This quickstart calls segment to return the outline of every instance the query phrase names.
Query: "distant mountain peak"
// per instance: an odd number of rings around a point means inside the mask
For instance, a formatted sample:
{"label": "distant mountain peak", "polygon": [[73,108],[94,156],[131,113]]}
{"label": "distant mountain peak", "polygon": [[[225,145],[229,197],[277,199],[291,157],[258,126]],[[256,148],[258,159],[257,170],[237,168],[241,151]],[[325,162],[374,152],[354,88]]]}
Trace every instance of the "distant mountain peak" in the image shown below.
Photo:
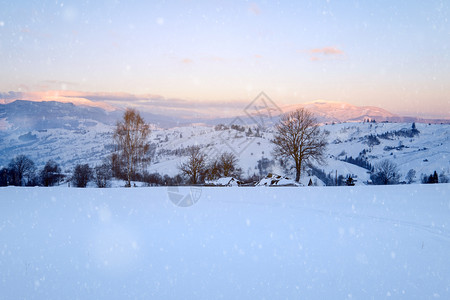
{"label": "distant mountain peak", "polygon": [[368,119],[380,121],[386,121],[392,118],[400,117],[399,116],[379,107],[371,106],[358,106],[344,102],[320,100],[310,102],[291,105],[282,108],[283,112],[289,112],[301,108],[305,108],[315,115],[319,122],[331,122],[362,121]]}
{"label": "distant mountain peak", "polygon": [[2,128],[8,128],[26,130],[35,130],[55,128],[77,129],[80,125],[91,124],[98,122],[105,124],[113,124],[116,118],[115,115],[109,113],[101,108],[93,107],[77,106],[70,102],[44,101],[40,102],[25,100],[16,100],[7,104],[0,104],[0,119],[4,118]]}

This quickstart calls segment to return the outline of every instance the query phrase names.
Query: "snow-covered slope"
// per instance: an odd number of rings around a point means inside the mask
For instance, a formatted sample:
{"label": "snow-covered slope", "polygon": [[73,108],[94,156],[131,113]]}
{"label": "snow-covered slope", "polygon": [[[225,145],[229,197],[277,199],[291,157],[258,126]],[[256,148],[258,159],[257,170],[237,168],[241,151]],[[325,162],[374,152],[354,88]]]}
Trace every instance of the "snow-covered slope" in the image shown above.
{"label": "snow-covered slope", "polygon": [[[369,180],[368,170],[348,162],[350,157],[364,159],[373,166],[382,159],[390,159],[398,165],[403,180],[408,171],[413,168],[416,172],[416,181],[420,180],[421,174],[429,174],[436,171],[450,176],[450,124],[437,124],[415,123],[419,133],[411,136],[407,133],[412,130],[412,123],[370,123],[352,122],[323,125],[322,129],[328,131],[327,163],[323,166],[315,165],[316,169],[328,176],[351,175],[357,179],[356,184],[363,184]],[[254,125],[241,125],[232,127],[230,123],[222,126],[187,126],[164,129],[153,126],[150,140],[155,153],[148,171],[173,176],[179,173],[178,164],[187,159],[186,148],[198,144],[210,159],[225,151],[232,152],[238,157],[243,177],[256,175],[262,178],[270,172],[277,174],[290,176],[294,175],[288,163],[273,159],[272,154],[273,146],[270,141],[273,136],[272,128],[261,129]],[[35,161],[38,167],[42,167],[51,158],[61,165],[64,171],[69,170],[78,163],[87,163],[93,166],[109,155],[113,149],[112,143],[113,121],[86,119],[89,112],[80,115],[74,126],[54,126],[47,129],[30,129],[26,126],[20,127],[20,123],[13,121],[9,123],[8,118],[0,118],[5,129],[0,131],[0,166],[6,166],[13,157],[19,154],[26,154]],[[307,170],[302,177],[302,184],[307,185],[311,177],[316,175]],[[58,122],[70,117],[66,111]],[[70,104],[64,104],[64,110],[71,109]],[[32,115],[30,111],[23,115]],[[34,115],[33,120],[40,119]]]}
{"label": "snow-covered slope", "polygon": [[11,130],[35,130],[58,129],[68,129],[75,130],[82,126],[94,126],[99,123],[113,125],[117,119],[122,115],[119,111],[109,112],[97,107],[77,106],[71,103],[64,103],[53,101],[41,102],[37,102],[22,100],[17,100],[11,103],[0,105],[0,119],[4,119],[4,122],[8,123]]}
{"label": "snow-covered slope", "polygon": [[100,162],[104,158],[112,152],[112,126],[98,123],[93,126],[88,126],[78,125],[76,129],[48,129],[24,131],[14,131],[0,132],[0,165],[6,166],[10,160],[17,155],[22,154],[29,156],[39,167],[44,165],[47,160],[52,159],[63,167],[63,171],[71,168],[77,164],[82,164],[87,163],[93,165]]}
{"label": "snow-covered slope", "polygon": [[[202,188],[198,202],[187,208],[173,206],[167,188],[101,189],[51,188],[0,188],[0,290],[2,299],[306,299],[450,299],[450,285],[450,184],[439,185],[303,188]],[[188,187],[179,189],[180,194],[190,192]]]}
{"label": "snow-covered slope", "polygon": [[[403,175],[402,181],[410,169],[415,169],[419,181],[419,177],[422,173],[428,175],[434,171],[450,174],[450,125],[424,124],[417,123],[416,126],[420,133],[412,137],[397,135],[395,133],[402,134],[411,130],[412,125],[408,123],[344,123],[340,124],[330,125],[323,127],[330,131],[328,151],[330,155],[330,159],[328,159],[328,168],[333,167],[333,160],[352,156],[354,158],[358,157],[361,152],[366,152],[363,156],[373,165],[384,159],[389,159],[398,165],[400,173]],[[376,137],[377,144],[370,145],[367,137],[372,135]]]}
{"label": "snow-covered slope", "polygon": [[[450,125],[441,125],[415,124],[420,133],[412,137],[395,135],[395,133],[407,132],[412,128],[412,123],[343,123],[321,126],[329,132],[328,139],[327,160],[325,165],[315,166],[334,177],[337,169],[338,175],[352,175],[358,180],[356,184],[362,184],[369,180],[368,170],[353,164],[343,161],[347,157],[357,158],[359,156],[366,159],[369,164],[374,165],[384,159],[390,159],[398,165],[403,180],[410,168],[416,171],[418,182],[422,173],[428,175],[435,171],[450,174]],[[270,141],[273,135],[271,129],[261,132],[257,136],[245,134],[248,128],[243,133],[232,129],[218,130],[208,127],[182,127],[153,133],[155,145],[157,145],[155,159],[150,169],[155,172],[162,172],[173,176],[179,172],[177,165],[186,157],[166,154],[165,149],[180,149],[193,145],[199,145],[211,157],[220,152],[225,151],[235,152],[239,159],[239,164],[243,171],[243,176],[259,175],[263,177],[270,172],[290,175],[294,175],[271,156],[273,146]],[[367,138],[372,135],[377,137],[379,145],[368,145]],[[260,164],[266,158],[266,168],[258,168],[258,160]],[[254,127],[252,133],[256,132]]]}
{"label": "snow-covered slope", "polygon": [[[390,159],[398,165],[403,180],[408,171],[414,168],[418,182],[421,174],[429,174],[435,171],[450,175],[450,125],[416,124],[419,134],[413,137],[401,136],[390,136],[389,132],[400,132],[411,128],[411,123],[344,123],[322,126],[323,130],[329,131],[328,139],[327,162],[324,166],[316,165],[317,169],[335,177],[336,172],[344,177],[352,173],[357,180],[357,184],[362,184],[369,179],[368,170],[343,161],[347,157],[367,159],[368,164],[374,165],[383,159]],[[247,127],[242,131],[229,128],[217,131],[214,127],[200,126],[193,126],[168,129],[153,129],[151,136],[151,142],[154,148],[154,155],[149,171],[173,176],[179,173],[178,165],[187,158],[185,149],[190,146],[197,145],[211,158],[224,151],[233,152],[238,157],[243,177],[249,177],[255,174],[264,178],[269,172],[293,176],[293,172],[272,157],[273,146],[270,141],[273,135],[271,129],[257,132],[257,127]],[[49,159],[53,159],[63,166],[63,170],[69,169],[78,163],[96,164],[112,152],[112,136],[113,126],[99,124],[88,127],[80,127],[76,130],[59,129],[37,130],[21,133],[14,131],[1,133],[0,164],[5,166],[16,154],[24,154],[30,156],[40,167]],[[368,145],[368,139],[372,134],[380,144]],[[248,128],[253,132],[248,134]]]}

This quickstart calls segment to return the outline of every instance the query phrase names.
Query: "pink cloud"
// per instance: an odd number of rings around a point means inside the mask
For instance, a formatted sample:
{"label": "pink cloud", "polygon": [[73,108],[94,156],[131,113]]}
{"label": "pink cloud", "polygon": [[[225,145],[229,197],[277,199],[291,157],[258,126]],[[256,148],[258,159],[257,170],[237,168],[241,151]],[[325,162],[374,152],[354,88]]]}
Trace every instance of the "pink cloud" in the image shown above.
{"label": "pink cloud", "polygon": [[314,62],[319,61],[323,61],[339,59],[341,57],[345,55],[344,51],[336,47],[333,47],[329,46],[331,47],[315,48],[307,50],[300,50],[296,51],[299,53],[308,54],[309,56],[309,60]]}
{"label": "pink cloud", "polygon": [[184,64],[189,64],[193,63],[193,60],[192,60],[188,58],[185,58],[180,61]]}
{"label": "pink cloud", "polygon": [[74,91],[52,90],[47,91],[23,92],[9,92],[8,95],[0,93],[0,97],[3,103],[8,103],[13,102],[16,100],[26,100],[39,102],[48,101],[54,101],[68,103],[72,103],[75,105],[81,105],[95,107],[99,107],[109,111],[116,109],[108,104],[104,102],[98,102],[90,100],[86,97],[89,93],[78,92]]}
{"label": "pink cloud", "polygon": [[325,47],[323,48],[319,48],[311,49],[309,52],[313,54],[334,55],[341,55],[345,53],[341,50],[335,47]]}
{"label": "pink cloud", "polygon": [[225,58],[218,56],[213,56],[207,59],[210,60],[211,60],[215,62],[225,62],[226,60]]}
{"label": "pink cloud", "polygon": [[262,12],[261,11],[259,7],[256,3],[250,3],[249,7],[249,11],[256,15],[258,15]]}
{"label": "pink cloud", "polygon": [[136,94],[121,92],[84,92],[69,90],[51,90],[47,91],[25,92],[10,92],[4,93],[0,92],[0,103],[5,104],[13,102],[16,100],[26,100],[39,102],[48,101],[54,101],[68,103],[72,103],[78,106],[85,106],[98,107],[110,111],[123,109],[127,107],[134,107],[140,110],[157,114],[160,113],[177,116],[190,115],[192,116],[209,118],[215,116],[225,116],[234,115],[241,112],[241,108],[245,106],[248,102],[239,100],[228,102],[206,101],[199,101],[176,98],[167,98],[163,96],[154,94]]}

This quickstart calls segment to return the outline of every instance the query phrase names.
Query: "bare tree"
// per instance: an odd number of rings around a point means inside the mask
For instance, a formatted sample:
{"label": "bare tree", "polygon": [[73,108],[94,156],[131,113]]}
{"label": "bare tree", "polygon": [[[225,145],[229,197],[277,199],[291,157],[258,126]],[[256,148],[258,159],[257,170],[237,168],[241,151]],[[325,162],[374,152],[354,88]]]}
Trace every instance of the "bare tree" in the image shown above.
{"label": "bare tree", "polygon": [[221,174],[220,169],[221,171],[220,163],[218,159],[216,158],[212,160],[211,160],[208,165],[207,167],[206,174],[206,178],[209,180],[213,180],[219,178],[220,178]]}
{"label": "bare tree", "polygon": [[323,163],[327,143],[326,140],[326,133],[320,130],[317,122],[312,113],[302,108],[292,112],[283,115],[275,128],[274,138],[271,142],[275,144],[274,153],[275,158],[290,159],[294,161],[296,172],[296,181],[299,182],[302,168],[307,163],[314,161]]}
{"label": "bare tree", "polygon": [[128,187],[131,186],[131,181],[139,166],[143,169],[147,166],[150,160],[149,155],[150,146],[147,139],[150,133],[150,128],[136,110],[132,109],[127,109],[124,114],[122,122],[118,122],[114,134],[114,139],[118,147],[118,156],[123,163]]}
{"label": "bare tree", "polygon": [[124,165],[124,163],[122,159],[117,152],[113,152],[108,158],[109,161],[105,163],[111,165],[112,174],[112,178],[113,177],[120,179],[126,180],[126,177],[122,168]]}
{"label": "bare tree", "polygon": [[35,179],[35,170],[36,170],[34,162],[31,159],[24,155],[19,155],[11,160],[8,167],[10,171],[11,179],[11,184],[17,186],[30,185],[34,183]]}
{"label": "bare tree", "polygon": [[54,161],[52,160],[48,160],[44,167],[41,171],[40,173],[41,181],[44,186],[52,186],[59,182],[63,176],[61,173],[61,169],[58,164]]}
{"label": "bare tree", "polygon": [[238,176],[240,172],[240,170],[237,165],[238,161],[237,157],[232,153],[228,152],[223,152],[219,157],[219,164],[221,172],[221,175],[225,177],[232,176]]}
{"label": "bare tree", "polygon": [[91,180],[92,176],[92,170],[89,166],[88,164],[77,164],[75,168],[73,173],[72,180],[75,186],[78,187],[86,187],[88,182]]}
{"label": "bare tree", "polygon": [[196,146],[188,148],[189,155],[189,159],[185,162],[180,165],[179,168],[183,174],[189,176],[191,184],[196,184],[200,182],[202,176],[204,175],[206,167],[206,155],[201,152],[200,147]]}
{"label": "bare tree", "polygon": [[397,165],[393,162],[387,159],[385,159],[375,165],[375,173],[371,175],[372,182],[375,184],[387,185],[390,184],[395,184],[399,182],[400,175],[398,171]]}
{"label": "bare tree", "polygon": [[413,183],[416,177],[416,171],[414,169],[410,169],[407,174],[405,178],[406,179],[408,184],[409,184]]}
{"label": "bare tree", "polygon": [[225,152],[214,158],[208,165],[207,168],[207,175],[206,173],[207,178],[211,180],[216,179],[220,177],[227,177],[231,176],[235,177],[239,177],[242,171],[238,166],[238,159],[233,153]]}
{"label": "bare tree", "polygon": [[110,165],[106,162],[102,163],[104,164],[98,165],[96,166],[93,171],[94,171],[94,177],[96,185],[100,188],[104,188],[109,186],[109,180],[111,179],[112,175],[112,170]]}

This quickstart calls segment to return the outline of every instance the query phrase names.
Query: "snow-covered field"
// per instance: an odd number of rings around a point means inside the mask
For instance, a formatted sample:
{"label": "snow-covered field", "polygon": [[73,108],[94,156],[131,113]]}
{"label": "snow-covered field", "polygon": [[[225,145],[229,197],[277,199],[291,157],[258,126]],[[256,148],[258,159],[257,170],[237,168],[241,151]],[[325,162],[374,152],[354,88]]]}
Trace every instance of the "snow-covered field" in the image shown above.
{"label": "snow-covered field", "polygon": [[[167,188],[97,189],[53,188],[0,188],[0,299],[306,299],[381,299],[388,298],[413,299],[450,299],[450,184],[426,185],[288,188],[204,188],[195,190],[199,202],[189,207],[177,207],[170,201]],[[178,190],[182,196],[192,190],[188,186]]]}

